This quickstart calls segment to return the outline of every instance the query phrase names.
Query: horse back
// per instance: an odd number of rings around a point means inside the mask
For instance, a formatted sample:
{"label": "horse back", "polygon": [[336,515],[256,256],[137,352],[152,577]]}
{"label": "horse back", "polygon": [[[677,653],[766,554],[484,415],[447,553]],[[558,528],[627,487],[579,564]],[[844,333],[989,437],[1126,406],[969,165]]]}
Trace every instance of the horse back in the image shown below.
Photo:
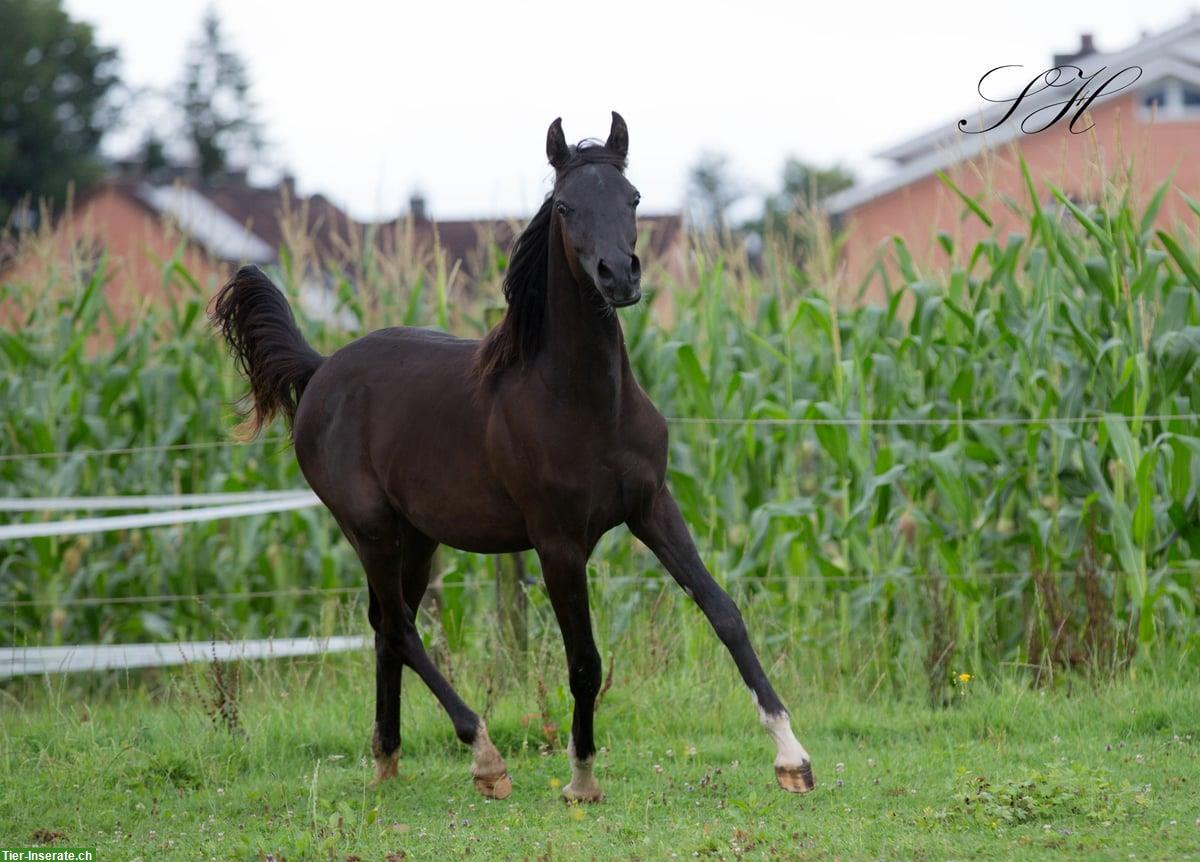
{"label": "horse back", "polygon": [[472,372],[476,342],[421,328],[382,329],[351,343],[329,358],[310,382],[297,412],[294,433],[297,459],[309,483],[345,529],[348,521],[367,529],[400,516],[433,540],[471,551],[527,545],[522,524],[503,488],[492,476],[485,449],[486,414]]}

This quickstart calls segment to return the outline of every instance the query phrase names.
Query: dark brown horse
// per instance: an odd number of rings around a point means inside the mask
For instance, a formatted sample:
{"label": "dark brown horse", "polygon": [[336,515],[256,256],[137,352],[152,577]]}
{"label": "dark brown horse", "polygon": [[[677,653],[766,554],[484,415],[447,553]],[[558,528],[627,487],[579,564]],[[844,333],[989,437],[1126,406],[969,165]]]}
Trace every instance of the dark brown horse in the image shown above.
{"label": "dark brown horse", "polygon": [[372,748],[379,780],[396,774],[402,665],[415,671],[447,710],[459,739],[472,748],[474,786],[486,796],[505,798],[512,784],[482,720],[461,700],[427,655],[415,626],[415,612],[428,585],[432,555],[440,543],[479,554],[537,550],[549,596],[564,638],[574,710],[569,753],[573,776],[563,791],[567,799],[597,801],[602,795],[594,776],[593,710],[602,675],[589,615],[585,562],[601,535],[623,522],[648,546],[708,618],[753,694],[763,724],[776,744],[775,773],[782,788],[803,793],[814,785],[808,755],[792,733],[789,716],[761,667],[736,606],[705,569],[666,483],[667,425],[633,376],[615,311],[640,299],[640,263],[635,253],[637,191],[623,175],[628,146],[627,126],[615,111],[608,140],[568,147],[558,119],[549,128],[546,153],[556,172],[553,191],[515,244],[505,282],[507,316],[480,342],[409,327],[376,331],[324,358],[304,342],[282,293],[255,267],[243,268],[216,296],[212,314],[250,384],[255,432],[281,411],[292,423],[295,452],[303,473],[359,555],[369,583],[369,620],[375,632],[377,699]]}

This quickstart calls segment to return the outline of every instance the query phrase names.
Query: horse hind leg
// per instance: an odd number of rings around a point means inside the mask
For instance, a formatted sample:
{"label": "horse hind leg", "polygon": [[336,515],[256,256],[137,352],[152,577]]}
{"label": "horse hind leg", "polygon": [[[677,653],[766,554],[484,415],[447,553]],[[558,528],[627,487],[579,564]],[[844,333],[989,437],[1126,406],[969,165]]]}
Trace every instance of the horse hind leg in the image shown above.
{"label": "horse hind leg", "polygon": [[504,760],[490,739],[485,722],[465,704],[437,669],[425,650],[414,626],[409,622],[400,636],[405,663],[418,674],[448,713],[459,739],[471,748],[473,760],[470,772],[477,791],[488,798],[505,799],[512,793],[512,784]]}
{"label": "horse hind leg", "polygon": [[360,538],[354,543],[368,577],[369,604],[368,619],[375,633],[376,710],[371,739],[371,749],[375,765],[375,781],[378,783],[397,776],[400,741],[400,716],[403,658],[394,646],[390,632],[395,629],[397,617],[405,613],[401,581],[405,563],[411,564],[415,549],[400,542],[368,542]]}
{"label": "horse hind leg", "polygon": [[402,665],[392,657],[387,649],[386,639],[380,632],[381,611],[379,597],[369,586],[369,620],[375,632],[376,674],[376,712],[371,739],[371,749],[375,765],[375,781],[378,783],[396,776],[400,742],[399,729],[399,710],[401,695]]}
{"label": "horse hind leg", "polygon": [[[369,588],[370,602],[369,619],[376,632],[377,672],[377,712],[371,740],[371,748],[375,763],[377,783],[396,776],[400,742],[400,712],[402,708],[402,676],[403,662],[388,648],[386,638],[379,635],[379,622],[381,618],[380,601],[374,590]],[[402,530],[399,572],[405,611],[415,626],[416,615],[429,583],[433,556],[437,544],[409,526]],[[394,698],[396,705],[394,715],[390,709],[388,698]]]}
{"label": "horse hind leg", "polygon": [[[399,747],[399,676],[404,665],[412,668],[427,685],[449,715],[458,738],[472,749],[473,756],[471,773],[476,789],[485,796],[502,800],[511,794],[512,785],[503,759],[489,737],[483,720],[466,705],[437,669],[425,650],[415,626],[415,607],[409,607],[400,575],[405,566],[406,546],[411,546],[402,533],[389,532],[385,535],[368,539],[357,537],[353,542],[366,571],[371,590],[377,601],[379,621],[376,630],[377,671],[377,722],[372,745],[376,760],[377,778],[394,776],[396,753]],[[407,551],[415,562],[427,567],[435,545],[426,538],[429,547]],[[410,572],[412,592],[421,581],[418,573]]]}

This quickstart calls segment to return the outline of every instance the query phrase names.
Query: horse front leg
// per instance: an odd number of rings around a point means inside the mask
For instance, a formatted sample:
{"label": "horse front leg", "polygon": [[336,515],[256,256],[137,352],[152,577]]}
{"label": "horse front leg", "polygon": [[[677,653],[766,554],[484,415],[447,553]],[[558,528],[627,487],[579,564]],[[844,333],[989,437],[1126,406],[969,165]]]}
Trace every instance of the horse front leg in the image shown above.
{"label": "horse front leg", "polygon": [[676,581],[701,609],[730,653],[757,706],[761,722],[776,746],[775,770],[778,783],[784,790],[803,793],[811,790],[814,785],[809,755],[793,734],[789,714],[772,687],[751,644],[743,619],[735,603],[713,578],[702,562],[676,503],[669,491],[664,487],[647,507],[628,523],[632,532],[651,549]]}
{"label": "horse front leg", "polygon": [[563,637],[568,665],[569,684],[574,700],[574,711],[568,754],[572,770],[572,779],[562,790],[567,801],[598,802],[604,797],[593,773],[595,754],[593,727],[595,704],[601,682],[601,659],[594,641],[590,617],[586,577],[587,552],[568,544],[567,546],[539,546],[538,552],[548,593]]}

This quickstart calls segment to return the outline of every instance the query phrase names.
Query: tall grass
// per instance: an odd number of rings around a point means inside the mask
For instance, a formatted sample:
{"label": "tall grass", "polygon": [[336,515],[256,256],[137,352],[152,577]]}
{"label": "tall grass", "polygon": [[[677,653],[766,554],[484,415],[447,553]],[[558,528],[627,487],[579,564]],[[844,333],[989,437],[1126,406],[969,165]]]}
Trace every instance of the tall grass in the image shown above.
{"label": "tall grass", "polygon": [[[1085,211],[1060,194],[1045,206],[1029,180],[1029,201],[1006,203],[1024,217],[1024,231],[961,249],[943,234],[944,265],[922,273],[900,241],[877,272],[888,300],[880,307],[840,307],[836,245],[818,234],[802,267],[772,247],[758,267],[720,243],[696,242],[686,274],[657,273],[650,301],[621,315],[638,379],[672,422],[670,481],[711,569],[745,599],[774,609],[778,636],[822,643],[831,662],[885,676],[922,664],[937,679],[954,659],[978,668],[999,662],[1115,667],[1166,644],[1196,646],[1200,570],[1200,510],[1194,478],[1199,468],[1200,265],[1194,231],[1153,229],[1166,186],[1142,209],[1124,195]],[[302,480],[277,426],[266,443],[182,451],[90,456],[79,450],[225,439],[241,384],[203,319],[207,294],[175,260],[162,265],[172,299],[127,322],[105,318],[105,267],[61,269],[37,284],[6,284],[1,301],[21,309],[22,326],[0,334],[0,418],[6,454],[75,450],[65,458],[0,461],[0,495],[152,493],[296,487]],[[129,640],[220,632],[287,634],[326,630],[337,598],[305,596],[78,607],[71,599],[361,585],[362,575],[326,513],[311,511],[157,530],[9,543],[0,549],[0,601],[39,603],[3,608],[5,641]],[[479,292],[440,254],[414,262],[400,240],[389,245],[367,236],[348,243],[335,277],[344,304],[367,324],[421,323],[477,336],[506,259],[496,250]],[[607,536],[592,558],[598,601],[616,633],[658,593],[657,564],[621,530]],[[492,600],[482,559],[449,551],[441,556],[443,623],[452,641],[479,631],[476,614]],[[276,275],[292,294],[313,259],[289,248]],[[331,351],[350,336],[305,319],[301,324],[317,346]]]}

